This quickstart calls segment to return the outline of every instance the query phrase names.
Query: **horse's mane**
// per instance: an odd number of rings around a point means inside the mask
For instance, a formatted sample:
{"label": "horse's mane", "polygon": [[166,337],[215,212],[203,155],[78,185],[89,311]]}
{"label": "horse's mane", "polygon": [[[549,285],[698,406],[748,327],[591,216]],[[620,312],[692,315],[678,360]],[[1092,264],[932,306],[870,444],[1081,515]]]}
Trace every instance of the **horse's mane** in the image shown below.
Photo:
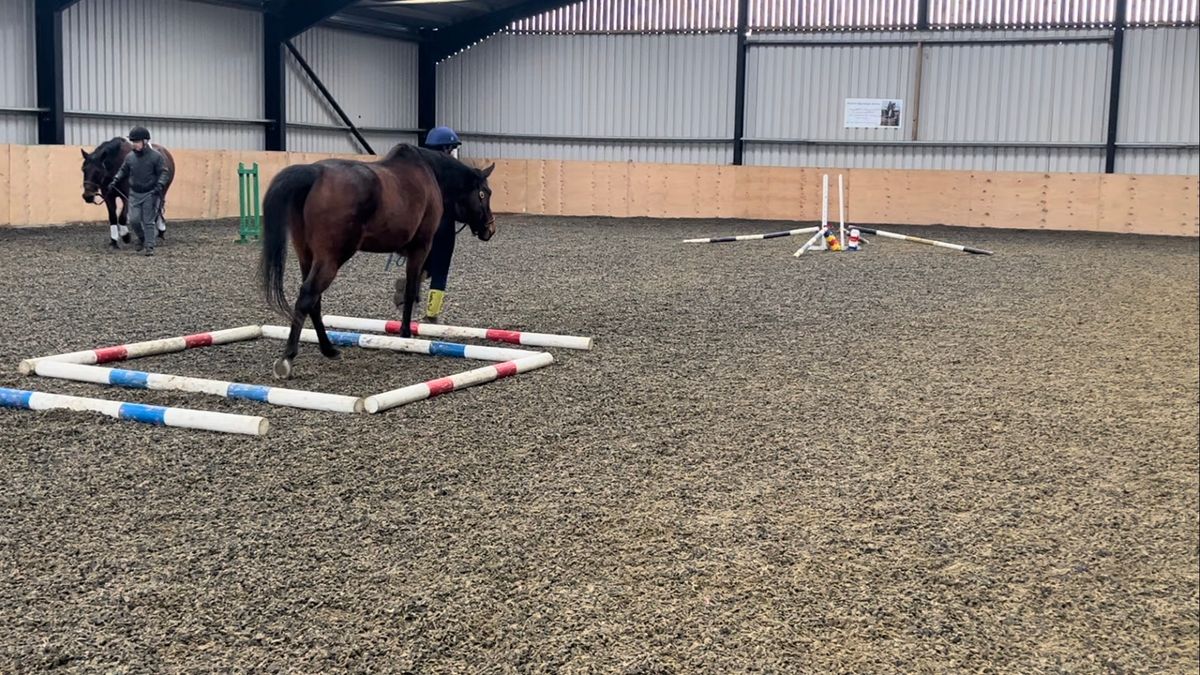
{"label": "horse's mane", "polygon": [[91,154],[94,158],[105,166],[112,168],[120,152],[127,140],[123,137],[115,137],[98,145]]}
{"label": "horse's mane", "polygon": [[447,201],[454,201],[466,193],[477,188],[481,181],[481,176],[477,170],[446,154],[408,144],[400,144],[391,149],[383,161],[387,163],[402,163],[425,164],[431,169]]}

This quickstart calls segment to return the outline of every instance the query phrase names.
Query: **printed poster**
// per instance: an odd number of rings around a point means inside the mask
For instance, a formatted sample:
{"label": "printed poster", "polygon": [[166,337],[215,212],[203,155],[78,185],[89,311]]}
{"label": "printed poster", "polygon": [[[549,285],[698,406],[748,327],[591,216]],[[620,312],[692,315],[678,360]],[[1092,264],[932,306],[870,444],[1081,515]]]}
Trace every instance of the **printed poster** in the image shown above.
{"label": "printed poster", "polygon": [[902,128],[903,108],[903,99],[886,99],[846,98],[845,103],[844,128],[897,129]]}

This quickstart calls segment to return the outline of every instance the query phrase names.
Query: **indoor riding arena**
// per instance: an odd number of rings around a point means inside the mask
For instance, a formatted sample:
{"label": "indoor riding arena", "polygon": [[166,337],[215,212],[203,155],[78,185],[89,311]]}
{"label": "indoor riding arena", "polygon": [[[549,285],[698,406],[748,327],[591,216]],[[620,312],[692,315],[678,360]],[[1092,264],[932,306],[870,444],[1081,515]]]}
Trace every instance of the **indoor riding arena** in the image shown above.
{"label": "indoor riding arena", "polygon": [[0,0],[0,658],[0,672],[539,673],[1196,673],[1200,666],[1200,18],[1197,0],[584,0]]}

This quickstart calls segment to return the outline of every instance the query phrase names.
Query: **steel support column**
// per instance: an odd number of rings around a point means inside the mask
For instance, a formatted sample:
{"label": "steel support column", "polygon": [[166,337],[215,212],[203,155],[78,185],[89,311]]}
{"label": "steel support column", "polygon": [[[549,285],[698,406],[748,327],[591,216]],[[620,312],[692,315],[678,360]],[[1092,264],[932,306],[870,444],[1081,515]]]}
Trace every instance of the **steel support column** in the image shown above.
{"label": "steel support column", "polygon": [[36,97],[39,110],[37,132],[38,144],[60,145],[65,143],[65,104],[62,26],[62,13],[79,0],[37,0],[34,7]]}
{"label": "steel support column", "polygon": [[285,68],[284,39],[279,17],[267,11],[263,16],[263,103],[264,107],[263,115],[268,121],[265,127],[265,149],[269,151],[287,151],[286,75]]}
{"label": "steel support column", "polygon": [[1128,0],[1116,0],[1111,57],[1110,91],[1108,101],[1108,124],[1105,147],[1105,174],[1114,173],[1117,150],[1120,96],[1125,32],[1127,21],[1127,10]]}
{"label": "steel support column", "polygon": [[733,165],[742,165],[744,158],[744,143],[746,100],[746,69],[749,0],[738,0],[736,46],[735,79],[735,99],[733,139]]}
{"label": "steel support column", "polygon": [[436,101],[436,90],[437,62],[433,47],[426,42],[419,45],[418,70],[418,82],[417,125],[421,130],[418,141],[423,147],[428,131],[438,124]]}

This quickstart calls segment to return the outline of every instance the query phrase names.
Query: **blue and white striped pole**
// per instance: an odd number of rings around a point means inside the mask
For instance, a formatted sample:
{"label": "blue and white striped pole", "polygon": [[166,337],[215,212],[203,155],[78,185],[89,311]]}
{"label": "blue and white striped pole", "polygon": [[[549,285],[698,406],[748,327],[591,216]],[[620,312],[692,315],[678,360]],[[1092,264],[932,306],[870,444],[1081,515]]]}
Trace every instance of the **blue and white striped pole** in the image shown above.
{"label": "blue and white striped pole", "polygon": [[119,419],[147,424],[257,436],[264,436],[270,427],[266,418],[181,408],[166,407],[14,389],[0,388],[0,407],[4,407],[40,411],[62,409],[97,412]]}
{"label": "blue and white striped pole", "polygon": [[[538,353],[533,351],[422,340],[389,336],[336,331],[326,331],[331,343],[340,346],[354,346],[437,356],[495,361],[500,362],[514,360],[534,355]],[[263,325],[262,336],[266,338],[286,340],[291,329],[283,326]],[[315,331],[311,329],[301,330],[300,340],[309,343],[317,343],[318,339]]]}
{"label": "blue and white striped pole", "polygon": [[34,365],[34,372],[39,376],[141,389],[177,391],[208,394],[233,399],[252,400],[278,405],[306,409],[332,412],[355,413],[363,411],[363,400],[357,397],[173,375],[52,361],[42,361]]}
{"label": "blue and white striped pole", "polygon": [[[584,350],[592,350],[593,339],[589,337],[527,332],[493,328],[482,328],[410,322],[411,334],[415,336],[460,339],[478,339],[531,347],[551,347]],[[402,332],[403,325],[401,321],[369,319],[331,315],[327,315],[322,318],[326,327],[352,331],[365,331],[398,334]]]}

